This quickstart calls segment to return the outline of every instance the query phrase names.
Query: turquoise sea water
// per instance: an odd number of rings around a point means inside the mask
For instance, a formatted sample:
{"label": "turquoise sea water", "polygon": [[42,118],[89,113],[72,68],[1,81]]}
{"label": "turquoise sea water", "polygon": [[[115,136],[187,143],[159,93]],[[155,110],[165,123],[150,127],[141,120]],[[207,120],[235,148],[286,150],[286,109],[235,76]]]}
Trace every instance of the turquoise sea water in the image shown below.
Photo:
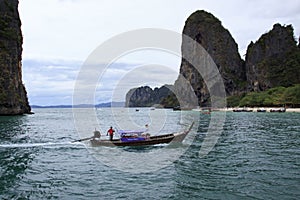
{"label": "turquoise sea water", "polygon": [[[102,153],[108,151],[103,147],[93,148],[77,142],[70,142],[80,138],[74,125],[72,109],[34,109],[35,114],[15,117],[0,117],[0,199],[300,199],[300,113],[237,113],[227,112],[222,134],[212,151],[206,156],[202,158],[197,155],[207,133],[210,116],[191,111],[183,111],[183,118],[181,114],[168,109],[164,111],[167,118],[162,132],[172,132],[176,129],[184,129],[185,125],[180,124],[187,121],[190,116],[197,117],[199,126],[191,129],[195,137],[192,143],[180,157],[170,164],[157,170],[141,172],[141,166],[137,166],[137,173],[129,172],[122,168],[126,161],[119,163],[121,170],[105,163],[94,156],[95,152]],[[137,124],[143,124],[149,121],[149,109],[143,108],[138,112],[130,109],[130,118],[122,118],[122,112],[128,112],[128,109],[119,109],[115,117],[122,121],[135,120]],[[139,148],[126,148],[121,150],[127,152],[131,159],[136,160],[147,152],[167,147],[158,145],[153,147]],[[99,123],[109,126],[110,114],[110,109],[96,110]],[[92,132],[93,128],[87,127],[88,133]],[[113,155],[107,155],[108,159],[113,159]],[[159,114],[151,116],[159,119]],[[151,112],[161,112],[157,109]],[[173,148],[183,148],[182,145]],[[112,125],[117,127],[117,123]]]}

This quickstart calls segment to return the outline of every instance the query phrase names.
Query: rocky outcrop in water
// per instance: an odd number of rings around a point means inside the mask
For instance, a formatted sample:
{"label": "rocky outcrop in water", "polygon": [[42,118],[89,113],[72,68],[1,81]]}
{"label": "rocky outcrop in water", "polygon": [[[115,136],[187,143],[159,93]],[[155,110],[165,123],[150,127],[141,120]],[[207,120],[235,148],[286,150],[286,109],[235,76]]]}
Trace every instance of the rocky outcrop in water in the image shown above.
{"label": "rocky outcrop in water", "polygon": [[21,30],[21,22],[19,17],[18,8],[18,0],[0,0],[0,69],[1,67],[0,76],[0,115],[15,115],[27,113],[30,113],[31,109],[28,102],[26,90],[22,82],[22,66],[21,62],[22,58],[22,46],[23,40]]}
{"label": "rocky outcrop in water", "polygon": [[[201,10],[194,13],[187,19],[182,33],[199,43],[204,48],[214,61],[222,76],[227,95],[232,95],[237,94],[244,90],[246,79],[244,63],[238,52],[238,46],[231,35],[228,30],[223,27],[221,21],[208,12]],[[182,53],[183,59],[180,68],[180,74],[189,81],[194,90],[199,101],[199,106],[206,106],[210,104],[209,100],[210,96],[207,88],[202,77],[191,63],[187,62],[185,58],[198,59],[203,56],[203,52],[191,48],[189,43],[183,37],[182,46]],[[175,84],[175,88],[181,86]]]}
{"label": "rocky outcrop in water", "polygon": [[146,107],[155,106],[155,104],[160,104],[160,101],[172,93],[171,90],[174,87],[170,85],[166,85],[159,88],[155,88],[154,90],[148,86],[145,86],[137,88],[131,89],[126,95],[126,99],[125,106],[128,107]]}
{"label": "rocky outcrop in water", "polygon": [[264,91],[270,88],[281,86],[287,87],[295,84],[300,83],[300,54],[299,47],[294,37],[293,27],[291,25],[285,26],[279,24],[275,24],[272,30],[267,33],[263,34],[255,43],[251,42],[247,49],[246,60],[246,73],[249,91]]}

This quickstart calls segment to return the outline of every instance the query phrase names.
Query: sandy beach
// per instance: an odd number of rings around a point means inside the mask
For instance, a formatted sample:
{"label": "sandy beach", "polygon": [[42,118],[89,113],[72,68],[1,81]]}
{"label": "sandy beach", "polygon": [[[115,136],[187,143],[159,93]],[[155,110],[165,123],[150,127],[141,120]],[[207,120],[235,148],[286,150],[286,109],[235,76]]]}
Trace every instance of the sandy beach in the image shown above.
{"label": "sandy beach", "polygon": [[[258,109],[265,109],[266,111],[267,112],[271,112],[269,111],[273,109],[274,110],[279,109],[278,107],[263,107],[265,108],[259,107],[253,107],[255,108],[246,107],[244,108],[243,106],[243,109],[250,110],[254,111],[252,112],[257,112]],[[286,112],[300,112],[300,108],[286,108]],[[236,108],[225,108],[223,109],[219,109],[222,111],[233,111],[234,109],[238,109]]]}

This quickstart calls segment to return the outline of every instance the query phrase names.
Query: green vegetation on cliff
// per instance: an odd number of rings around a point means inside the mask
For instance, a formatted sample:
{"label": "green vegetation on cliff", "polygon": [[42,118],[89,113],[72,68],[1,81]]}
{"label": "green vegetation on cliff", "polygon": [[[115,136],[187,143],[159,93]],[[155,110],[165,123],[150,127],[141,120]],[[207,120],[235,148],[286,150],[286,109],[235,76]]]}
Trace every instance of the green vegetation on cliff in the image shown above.
{"label": "green vegetation on cliff", "polygon": [[300,57],[300,51],[299,49],[288,53],[284,59],[283,60],[282,65],[277,64],[274,62],[275,63],[269,67],[273,67],[275,72],[274,73],[269,75],[272,81],[274,77],[274,82],[277,81],[277,84],[285,87],[290,86],[296,83],[300,83]]}
{"label": "green vegetation on cliff", "polygon": [[292,25],[283,26],[279,24],[274,24],[273,29],[266,33],[261,36],[255,43],[251,42],[247,49],[246,60],[247,78],[249,83],[248,88],[252,91],[264,91],[271,88],[280,86],[287,87],[300,83],[300,77],[299,73],[300,69],[300,50],[295,39]]}
{"label": "green vegetation on cliff", "polygon": [[231,96],[227,98],[228,107],[233,107],[237,106],[244,107],[242,106],[255,107],[274,107],[283,106],[285,105],[291,107],[300,107],[300,84],[296,84],[296,85],[289,87],[283,87],[281,86],[272,88],[268,90],[261,92],[251,92],[243,95],[237,96]]}
{"label": "green vegetation on cliff", "polygon": [[174,108],[180,106],[178,99],[177,99],[175,94],[173,93],[169,95],[161,100],[160,104],[165,108]]}

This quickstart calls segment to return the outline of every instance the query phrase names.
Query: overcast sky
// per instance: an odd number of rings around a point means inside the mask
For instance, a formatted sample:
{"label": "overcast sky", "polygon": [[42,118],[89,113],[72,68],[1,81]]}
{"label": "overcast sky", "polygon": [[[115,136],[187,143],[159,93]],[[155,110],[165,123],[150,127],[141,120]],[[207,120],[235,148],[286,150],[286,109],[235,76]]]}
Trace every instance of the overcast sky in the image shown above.
{"label": "overcast sky", "polygon": [[[300,0],[228,0],[224,1],[216,0],[153,0],[149,1],[141,0],[21,0],[19,6],[24,41],[23,48],[23,80],[25,84],[31,105],[51,105],[72,104],[72,98],[75,81],[82,65],[88,57],[99,45],[117,35],[132,30],[144,28],[158,28],[171,30],[181,33],[188,16],[197,10],[206,10],[221,20],[224,27],[228,29],[239,46],[241,57],[245,54],[247,46],[251,41],[255,41],[264,33],[272,29],[273,23],[292,24],[294,28],[295,38],[300,36]],[[112,67],[108,69],[97,89],[96,103],[111,101],[113,91],[120,77],[125,77],[136,68],[134,75],[138,73],[138,78],[144,81],[137,82],[137,86],[147,84],[154,86],[173,83],[178,75],[180,62],[180,58],[162,53],[158,55],[152,51],[147,57],[148,52],[129,56],[115,62]],[[169,66],[170,70],[138,70],[139,66],[151,63],[153,58],[154,64]],[[125,95],[128,88],[124,87],[124,92],[118,91],[119,95],[112,100],[125,101]]]}

